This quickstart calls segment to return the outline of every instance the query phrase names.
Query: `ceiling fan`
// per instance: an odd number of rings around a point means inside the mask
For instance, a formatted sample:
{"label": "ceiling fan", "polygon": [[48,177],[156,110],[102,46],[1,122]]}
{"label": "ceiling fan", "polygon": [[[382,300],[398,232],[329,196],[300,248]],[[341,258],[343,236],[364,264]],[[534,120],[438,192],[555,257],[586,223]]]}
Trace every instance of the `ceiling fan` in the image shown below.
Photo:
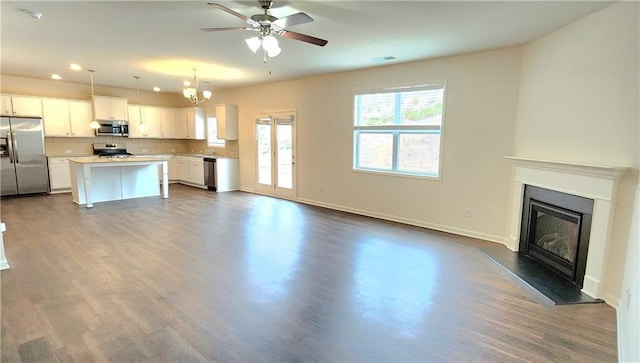
{"label": "ceiling fan", "polygon": [[280,49],[277,40],[272,34],[276,34],[285,38],[293,39],[320,46],[326,45],[329,41],[322,39],[288,30],[285,28],[314,21],[310,16],[302,12],[299,12],[285,17],[279,18],[268,14],[268,10],[272,7],[273,1],[269,0],[257,0],[264,11],[264,14],[258,14],[248,17],[222,5],[214,3],[207,3],[209,6],[220,9],[245,21],[250,26],[242,27],[202,28],[201,30],[207,32],[244,30],[260,33],[257,37],[251,38],[246,40],[248,47],[255,53],[261,46],[265,52],[264,62],[268,62],[268,58],[277,56],[280,52]]}

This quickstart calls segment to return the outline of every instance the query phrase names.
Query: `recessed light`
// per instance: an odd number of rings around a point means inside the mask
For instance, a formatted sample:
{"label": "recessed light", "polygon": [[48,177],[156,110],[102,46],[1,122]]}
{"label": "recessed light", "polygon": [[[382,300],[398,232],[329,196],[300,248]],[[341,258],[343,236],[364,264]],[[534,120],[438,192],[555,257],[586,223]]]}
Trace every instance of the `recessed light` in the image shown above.
{"label": "recessed light", "polygon": [[189,87],[191,84],[191,82],[189,81],[184,81],[183,84],[185,87]]}
{"label": "recessed light", "polygon": [[63,78],[60,75],[56,74],[51,74],[51,78],[55,80],[60,80]]}
{"label": "recessed light", "polygon": [[158,87],[153,87],[153,91],[158,92],[160,92],[160,88]]}
{"label": "recessed light", "polygon": [[21,11],[31,18],[37,20],[41,19],[43,15],[42,13],[37,12],[30,10],[25,9],[21,9]]}
{"label": "recessed light", "polygon": [[372,61],[377,62],[383,62],[397,59],[393,56],[384,56],[382,57],[376,57],[371,59]]}
{"label": "recessed light", "polygon": [[75,70],[76,71],[82,70],[82,67],[80,65],[73,63],[69,65],[69,67],[71,70]]}

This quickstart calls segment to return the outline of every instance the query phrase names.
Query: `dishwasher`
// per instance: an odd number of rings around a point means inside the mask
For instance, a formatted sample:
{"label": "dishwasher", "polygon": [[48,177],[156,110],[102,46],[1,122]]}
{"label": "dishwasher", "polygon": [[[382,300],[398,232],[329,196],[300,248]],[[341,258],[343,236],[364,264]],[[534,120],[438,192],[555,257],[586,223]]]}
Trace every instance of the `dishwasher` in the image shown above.
{"label": "dishwasher", "polygon": [[216,191],[216,176],[217,172],[216,167],[216,158],[205,157],[203,160],[204,174],[204,181],[206,186],[208,190]]}

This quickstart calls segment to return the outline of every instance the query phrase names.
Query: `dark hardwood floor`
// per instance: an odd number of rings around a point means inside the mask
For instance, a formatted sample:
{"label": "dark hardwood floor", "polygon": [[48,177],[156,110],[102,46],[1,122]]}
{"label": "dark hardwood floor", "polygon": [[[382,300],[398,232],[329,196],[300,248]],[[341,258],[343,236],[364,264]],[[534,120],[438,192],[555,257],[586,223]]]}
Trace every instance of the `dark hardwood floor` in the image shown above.
{"label": "dark hardwood floor", "polygon": [[476,248],[492,243],[241,192],[215,193],[179,185],[170,185],[170,199],[148,198],[95,204],[93,210],[74,205],[69,194],[1,200],[1,220],[6,223],[5,248],[11,268],[1,272],[1,356],[3,362],[62,362],[347,361],[503,361],[612,362],[617,360],[615,310],[604,304],[555,306],[498,267]]}

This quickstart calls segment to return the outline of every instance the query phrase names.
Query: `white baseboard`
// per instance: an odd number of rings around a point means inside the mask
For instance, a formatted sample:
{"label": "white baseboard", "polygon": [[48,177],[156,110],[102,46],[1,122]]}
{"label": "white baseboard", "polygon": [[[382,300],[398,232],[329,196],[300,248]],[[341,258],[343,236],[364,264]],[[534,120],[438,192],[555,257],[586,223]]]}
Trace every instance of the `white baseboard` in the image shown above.
{"label": "white baseboard", "polygon": [[395,222],[431,229],[454,234],[499,243],[507,246],[507,241],[504,237],[468,230],[455,227],[437,224],[391,215],[353,208],[301,198],[298,198],[296,201],[307,204],[356,214],[380,219]]}
{"label": "white baseboard", "polygon": [[7,260],[5,259],[1,261],[0,262],[0,270],[2,270],[9,269],[10,267]]}
{"label": "white baseboard", "polygon": [[606,293],[603,293],[602,299],[604,299],[607,305],[609,305],[616,309],[617,312],[617,310],[620,302],[619,299],[605,292]]}

